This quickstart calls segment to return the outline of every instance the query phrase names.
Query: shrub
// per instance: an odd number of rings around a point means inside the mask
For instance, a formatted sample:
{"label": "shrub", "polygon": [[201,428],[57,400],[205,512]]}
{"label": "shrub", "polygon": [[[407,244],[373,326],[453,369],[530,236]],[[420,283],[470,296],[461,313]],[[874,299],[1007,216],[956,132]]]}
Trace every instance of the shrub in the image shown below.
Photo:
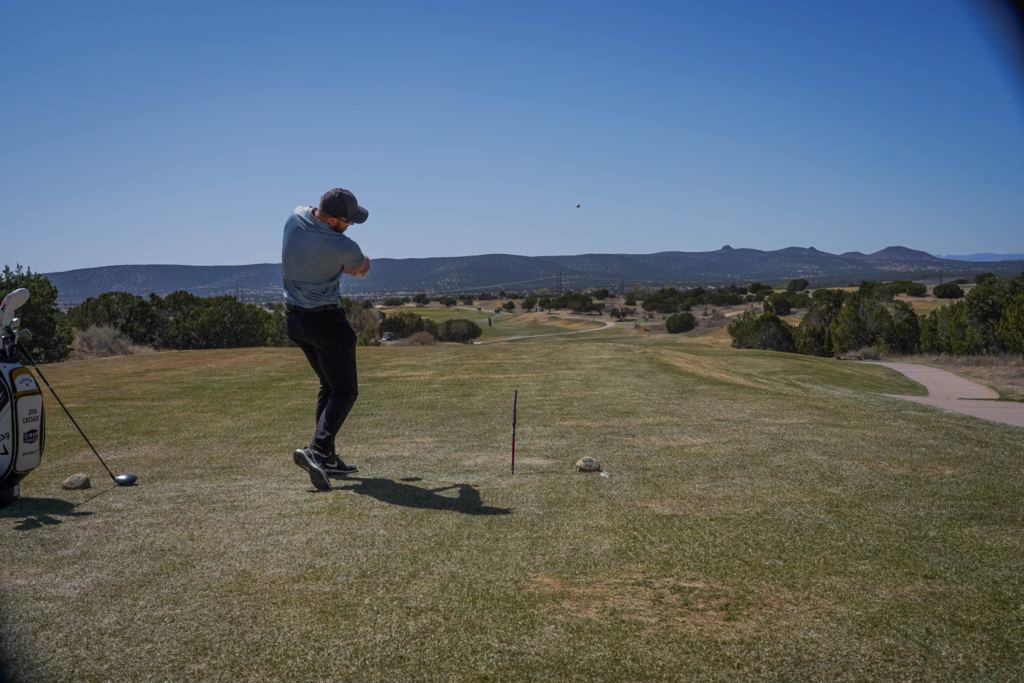
{"label": "shrub", "polygon": [[473,297],[470,295],[466,295],[461,298],[461,302],[465,305],[469,306],[473,305],[474,301]]}
{"label": "shrub", "polygon": [[802,278],[797,278],[799,279],[794,279],[789,282],[787,289],[788,293],[789,292],[795,293],[805,291],[809,285],[809,281]]}
{"label": "shrub", "polygon": [[608,288],[601,288],[594,292],[593,293],[593,298],[600,301],[607,299],[610,295],[610,292]]}
{"label": "shrub", "polygon": [[975,284],[980,285],[986,282],[993,280],[997,280],[998,278],[996,275],[990,272],[984,272],[986,273],[981,273],[975,276],[974,281]]}
{"label": "shrub", "polygon": [[634,306],[637,304],[637,300],[636,293],[632,291],[626,293],[624,300],[624,304],[628,306]]}
{"label": "shrub", "polygon": [[996,333],[1007,349],[1019,354],[1024,354],[1024,293],[1017,296],[1004,310],[1000,321],[996,329]]}
{"label": "shrub", "polygon": [[533,295],[525,297],[522,303],[522,307],[525,311],[529,312],[536,308],[538,303],[538,297]]}
{"label": "shrub", "polygon": [[72,345],[71,359],[76,360],[141,354],[154,352],[154,348],[134,344],[116,328],[106,325],[97,325],[84,330],[77,330]]}
{"label": "shrub", "polygon": [[163,334],[163,321],[159,307],[160,297],[152,297],[149,301],[137,295],[119,291],[115,291],[88,298],[81,304],[68,310],[68,319],[76,330],[84,330],[96,326],[108,326],[119,330],[121,334],[133,343],[139,345],[150,345],[159,344]]}
{"label": "shrub", "polygon": [[813,299],[809,310],[801,320],[795,335],[795,342],[799,353],[825,357],[832,356],[832,341],[829,329],[832,322],[841,310],[846,297],[845,293],[841,290],[817,289],[814,293]]}
{"label": "shrub", "polygon": [[440,326],[438,339],[449,342],[468,343],[482,335],[482,328],[473,321],[464,319],[450,319],[444,321]]}
{"label": "shrub", "polygon": [[13,271],[6,265],[0,275],[0,300],[15,289],[26,288],[30,293],[29,301],[16,313],[22,321],[22,328],[31,330],[34,335],[32,340],[25,345],[36,360],[42,362],[58,362],[67,359],[70,352],[74,336],[71,326],[67,322],[64,315],[56,306],[58,290],[48,278],[29,269],[23,271],[22,266],[18,264]]}
{"label": "shrub", "polygon": [[952,281],[951,280],[951,284],[960,285],[965,285],[970,283],[967,279],[959,278]]}
{"label": "shrub", "polygon": [[796,352],[796,347],[793,339],[792,328],[774,313],[766,312],[759,316],[753,312],[747,311],[736,317],[727,329],[733,340],[732,345],[736,348],[743,348],[791,352]]}
{"label": "shrub", "polygon": [[438,298],[438,303],[446,307],[450,307],[454,306],[457,302],[454,298],[447,296]]}
{"label": "shrub", "polygon": [[773,312],[777,315],[782,316],[790,315],[792,308],[790,302],[786,295],[781,293],[772,293],[764,303],[764,310],[767,312]]}
{"label": "shrub", "polygon": [[408,339],[408,344],[414,346],[422,346],[435,345],[438,343],[430,332],[422,331],[412,334]]}
{"label": "shrub", "polygon": [[417,332],[425,331],[425,326],[424,319],[411,311],[401,311],[388,314],[385,320],[380,322],[379,326],[380,332],[388,332],[396,339],[401,339],[406,338]]}
{"label": "shrub", "polygon": [[413,303],[421,304],[426,305],[430,300],[426,294],[421,293],[416,295],[412,299]]}
{"label": "shrub", "polygon": [[510,300],[503,304],[502,303],[502,308],[509,312],[512,312],[515,308],[515,304],[514,302]]}
{"label": "shrub", "polygon": [[879,350],[875,347],[871,346],[860,348],[858,354],[862,359],[867,360],[878,360],[880,356]]}
{"label": "shrub", "polygon": [[364,335],[369,341],[369,345],[379,345],[379,341],[381,336],[381,322],[375,310],[355,307],[347,316],[349,322],[357,336]]}
{"label": "shrub", "polygon": [[392,297],[385,300],[383,305],[386,307],[398,307],[403,305],[402,299],[398,297]]}
{"label": "shrub", "polygon": [[959,285],[954,282],[950,282],[934,286],[933,295],[938,298],[955,299],[964,298],[964,291]]}
{"label": "shrub", "polygon": [[906,294],[910,296],[919,297],[925,296],[927,293],[927,288],[923,283],[911,282],[906,289]]}
{"label": "shrub", "polygon": [[686,312],[671,315],[665,322],[667,332],[671,334],[676,334],[686,332],[695,328],[697,324],[696,319],[692,313]]}

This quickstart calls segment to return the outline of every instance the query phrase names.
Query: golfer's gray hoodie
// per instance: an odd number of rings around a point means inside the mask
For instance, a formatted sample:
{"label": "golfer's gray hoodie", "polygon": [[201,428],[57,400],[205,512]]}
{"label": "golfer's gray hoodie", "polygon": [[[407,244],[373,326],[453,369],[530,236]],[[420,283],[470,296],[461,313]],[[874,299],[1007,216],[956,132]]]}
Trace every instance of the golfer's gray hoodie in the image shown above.
{"label": "golfer's gray hoodie", "polygon": [[313,216],[313,207],[297,207],[284,226],[282,265],[285,302],[308,308],[340,303],[339,282],[345,268],[360,269],[366,260],[357,243]]}

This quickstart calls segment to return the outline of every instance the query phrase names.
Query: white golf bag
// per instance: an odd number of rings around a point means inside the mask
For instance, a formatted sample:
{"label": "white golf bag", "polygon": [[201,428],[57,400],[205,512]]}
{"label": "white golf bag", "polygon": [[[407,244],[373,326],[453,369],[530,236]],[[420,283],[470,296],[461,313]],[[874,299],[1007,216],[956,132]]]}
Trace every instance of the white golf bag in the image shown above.
{"label": "white golf bag", "polygon": [[18,342],[32,339],[29,330],[18,330],[20,321],[14,317],[14,311],[28,301],[29,293],[27,289],[18,289],[8,294],[0,306],[2,321],[0,325],[0,508],[10,504],[20,495],[19,482],[40,464],[45,442],[45,418],[42,393],[35,378],[29,369],[21,366],[14,352]]}

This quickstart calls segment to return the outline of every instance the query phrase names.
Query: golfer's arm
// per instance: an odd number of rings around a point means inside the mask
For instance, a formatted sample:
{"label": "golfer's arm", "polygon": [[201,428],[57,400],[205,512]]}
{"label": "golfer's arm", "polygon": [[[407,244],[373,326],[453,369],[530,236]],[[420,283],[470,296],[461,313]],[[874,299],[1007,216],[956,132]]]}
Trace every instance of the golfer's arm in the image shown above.
{"label": "golfer's arm", "polygon": [[342,269],[345,274],[354,275],[367,272],[370,270],[370,260],[368,257],[364,257],[364,264],[358,269],[352,269],[346,266]]}

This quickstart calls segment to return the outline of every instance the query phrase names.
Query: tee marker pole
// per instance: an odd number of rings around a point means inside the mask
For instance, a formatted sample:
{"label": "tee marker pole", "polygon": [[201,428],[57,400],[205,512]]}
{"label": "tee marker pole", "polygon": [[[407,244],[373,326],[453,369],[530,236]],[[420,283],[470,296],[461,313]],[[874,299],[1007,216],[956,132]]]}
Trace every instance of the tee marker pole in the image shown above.
{"label": "tee marker pole", "polygon": [[512,442],[511,465],[511,474],[514,475],[515,461],[515,449],[516,427],[517,399],[518,391],[515,389],[514,395],[512,425]]}

